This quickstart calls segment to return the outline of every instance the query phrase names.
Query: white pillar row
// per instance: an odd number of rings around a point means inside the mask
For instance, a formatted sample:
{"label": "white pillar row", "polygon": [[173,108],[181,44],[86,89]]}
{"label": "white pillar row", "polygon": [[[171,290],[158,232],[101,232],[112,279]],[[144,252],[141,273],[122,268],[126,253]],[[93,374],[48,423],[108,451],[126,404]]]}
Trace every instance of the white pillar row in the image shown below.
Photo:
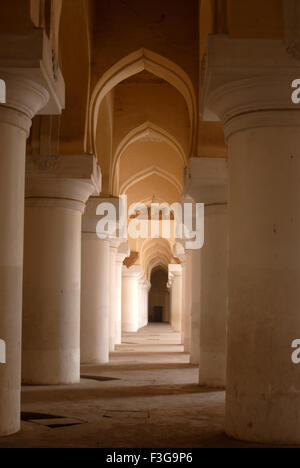
{"label": "white pillar row", "polygon": [[227,160],[217,158],[191,158],[188,167],[188,174],[185,191],[196,203],[205,203],[204,226],[204,245],[201,250],[200,257],[200,279],[198,285],[200,292],[200,360],[199,366],[200,374],[200,384],[205,386],[224,387],[226,378],[227,340],[227,311],[228,289],[228,216],[227,211],[228,173]]}
{"label": "white pillar row", "polygon": [[70,384],[80,381],[80,310],[81,288],[81,240],[82,216],[89,196],[100,189],[100,172],[94,157],[87,155],[61,156],[54,159],[55,163],[51,168],[52,157],[48,157],[47,165],[43,156],[37,159],[32,157],[28,159],[26,174],[26,196],[24,262],[23,327],[22,379],[25,384]]}
{"label": "white pillar row", "polygon": [[110,279],[109,275],[110,269],[110,239],[100,238],[97,234],[97,224],[100,218],[96,214],[96,210],[102,200],[100,197],[91,197],[88,201],[86,210],[83,217],[82,228],[82,249],[81,302],[81,363],[107,363],[109,360],[109,315],[110,299],[109,295]]}
{"label": "white pillar row", "polygon": [[299,338],[300,328],[300,186],[299,182],[300,172],[299,145],[300,137],[300,109],[291,100],[293,80],[300,76],[300,65],[293,57],[288,55],[283,41],[246,40],[230,39],[223,36],[211,36],[208,45],[209,67],[206,72],[207,79],[204,86],[203,103],[204,119],[218,118],[223,121],[229,152],[229,175],[230,179],[229,202],[229,313],[228,336],[228,364],[226,414],[226,434],[239,439],[264,443],[285,444],[300,444],[299,414],[300,410],[300,368],[291,361],[291,342]]}
{"label": "white pillar row", "polygon": [[122,342],[122,272],[124,260],[130,256],[130,248],[128,242],[123,242],[118,249],[116,257],[116,274],[115,285],[116,305],[115,340],[115,345],[120,345]]}
{"label": "white pillar row", "polygon": [[171,325],[174,331],[182,333],[182,266],[178,264],[170,264],[169,267],[169,284],[171,296]]}
{"label": "white pillar row", "polygon": [[[0,105],[0,216],[1,220],[0,245],[0,339],[5,341],[6,349],[6,363],[0,364],[0,436],[6,436],[17,432],[20,428],[21,353],[22,280],[23,270],[24,193],[26,140],[29,134],[32,118],[42,109],[49,113],[60,113],[63,105],[63,81],[58,74],[56,84],[50,72],[52,70],[48,44],[40,33],[28,38],[24,36],[14,37],[10,35],[1,38],[0,65],[0,78],[6,82],[6,104]],[[62,94],[57,93],[57,89],[62,83]],[[25,39],[28,46],[24,48]]]}
{"label": "white pillar row", "polygon": [[142,266],[135,265],[129,268],[128,269],[125,265],[122,269],[122,332],[137,332],[140,327],[140,287],[139,283],[140,279],[143,274]]}

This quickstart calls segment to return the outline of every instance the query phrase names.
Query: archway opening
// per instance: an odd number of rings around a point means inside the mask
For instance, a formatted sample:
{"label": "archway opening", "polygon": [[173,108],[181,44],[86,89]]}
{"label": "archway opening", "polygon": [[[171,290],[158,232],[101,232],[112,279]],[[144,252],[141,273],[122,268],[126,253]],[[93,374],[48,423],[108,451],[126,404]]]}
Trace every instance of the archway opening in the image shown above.
{"label": "archway opening", "polygon": [[151,276],[151,288],[149,294],[149,309],[148,313],[149,317],[149,323],[170,323],[170,298],[169,291],[167,286],[168,280],[168,272],[164,269],[162,267],[158,267],[152,271]]}

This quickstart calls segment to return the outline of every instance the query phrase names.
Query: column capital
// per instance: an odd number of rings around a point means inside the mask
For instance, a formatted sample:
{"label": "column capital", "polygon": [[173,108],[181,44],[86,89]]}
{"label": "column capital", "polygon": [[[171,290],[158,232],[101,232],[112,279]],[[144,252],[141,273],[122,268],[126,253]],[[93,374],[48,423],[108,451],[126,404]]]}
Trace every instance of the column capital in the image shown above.
{"label": "column capital", "polygon": [[141,277],[140,276],[139,283],[142,288],[144,288],[146,286],[147,280],[147,279],[144,272],[143,273]]}
{"label": "column capital", "polygon": [[273,126],[286,126],[292,123],[300,126],[300,115],[292,101],[292,82],[300,76],[300,63],[292,55],[288,54],[283,41],[279,40],[247,39],[232,39],[225,35],[210,35],[208,43],[208,47],[203,66],[203,83],[201,107],[201,112],[205,121],[223,121],[227,141],[231,135],[246,128],[255,128],[270,125],[270,118]]}
{"label": "column capital", "polygon": [[55,156],[27,156],[26,179],[26,205],[29,206],[60,206],[78,210],[84,212],[88,198],[93,194],[98,193],[101,189],[101,173],[95,157],[91,155],[59,155]]}
{"label": "column capital", "polygon": [[0,121],[24,130],[28,138],[30,131],[32,118],[45,106],[49,100],[49,94],[46,88],[31,79],[22,77],[23,76],[16,73],[4,71],[0,68],[0,78],[5,81],[6,93],[6,103],[0,105]]}
{"label": "column capital", "polygon": [[171,286],[175,278],[182,277],[183,272],[182,265],[178,264],[170,264],[169,267],[169,280],[170,286]]}
{"label": "column capital", "polygon": [[[86,209],[83,218],[82,232],[93,234],[100,239],[105,239],[109,241],[112,248],[118,248],[123,243],[127,241],[124,233],[123,206],[122,199],[118,197],[105,198],[100,196],[91,196],[88,201]],[[102,219],[105,219],[105,227],[98,224]]]}
{"label": "column capital", "polygon": [[195,201],[196,203],[213,204],[223,204],[227,203],[228,195],[228,163],[226,159],[218,158],[190,158],[186,172],[184,191],[184,195]]}
{"label": "column capital", "polygon": [[119,247],[117,252],[117,256],[116,261],[122,265],[125,259],[129,257],[130,255],[130,247],[128,242],[123,242]]}
{"label": "column capital", "polygon": [[186,252],[184,247],[180,240],[174,245],[173,249],[173,253],[174,257],[179,259],[181,262],[182,266],[184,266],[186,261]]}
{"label": "column capital", "polygon": [[142,284],[142,288],[145,292],[149,292],[149,291],[151,288],[151,284],[149,280],[145,277],[144,276]]}
{"label": "column capital", "polygon": [[139,280],[144,274],[144,273],[143,269],[141,265],[134,265],[129,268],[128,268],[125,266],[123,266],[122,271],[122,276],[126,278],[131,278]]}
{"label": "column capital", "polygon": [[[37,113],[48,115],[60,114],[65,105],[65,83],[55,55],[53,51],[48,37],[44,29],[37,29],[33,32],[25,35],[0,34],[0,78],[5,80],[7,87],[7,100],[8,106],[20,111],[31,118]],[[37,88],[36,94],[40,94],[42,89],[43,98],[41,103],[32,102],[32,98],[28,99],[28,92],[32,87],[33,82]],[[22,86],[18,91],[15,86],[18,84]],[[46,101],[43,100],[46,95]]]}

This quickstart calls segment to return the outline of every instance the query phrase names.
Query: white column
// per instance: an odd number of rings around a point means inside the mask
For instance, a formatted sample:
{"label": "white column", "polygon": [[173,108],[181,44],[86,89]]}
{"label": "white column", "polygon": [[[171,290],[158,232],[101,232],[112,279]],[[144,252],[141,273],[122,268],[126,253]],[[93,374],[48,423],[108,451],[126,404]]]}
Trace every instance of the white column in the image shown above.
{"label": "white column", "polygon": [[300,129],[300,110],[291,101],[291,83],[300,73],[300,64],[287,54],[282,41],[246,40],[236,40],[212,36],[209,42],[208,56],[211,67],[207,71],[207,84],[204,97],[205,118],[216,115],[223,121],[229,150],[230,187],[229,204],[229,313],[228,336],[228,369],[226,415],[226,431],[230,436],[250,441],[279,444],[300,444],[299,412],[300,408],[300,368],[291,361],[291,344],[300,334],[300,189],[299,180],[300,172],[299,151]]}
{"label": "white column", "polygon": [[133,266],[129,268],[123,266],[122,273],[122,330],[125,332],[138,332],[140,325],[139,306],[140,294],[139,282],[140,278],[143,273],[141,266]]}
{"label": "white column", "polygon": [[181,338],[183,346],[185,342],[185,337],[188,336],[189,331],[186,327],[187,323],[186,324],[187,316],[188,310],[187,312],[186,295],[186,254],[185,249],[179,240],[174,246],[173,251],[174,257],[179,259],[181,263],[182,279],[182,298],[181,321]]}
{"label": "white column", "polygon": [[110,352],[114,352],[116,343],[116,332],[117,310],[118,305],[117,302],[116,281],[117,271],[116,264],[117,256],[117,252],[120,245],[120,240],[110,240],[110,282],[109,286],[110,292]]}
{"label": "white column", "polygon": [[146,293],[147,281],[145,276],[144,275],[140,278],[139,283],[139,328],[141,328],[145,327],[147,322],[146,313],[146,302],[145,297],[146,299]]}
{"label": "white column", "polygon": [[200,256],[200,279],[198,286],[200,294],[200,385],[224,388],[226,379],[227,339],[227,310],[228,288],[228,228],[227,207],[228,177],[227,160],[217,158],[191,158],[188,167],[188,180],[186,186],[186,191],[196,202],[205,204],[204,233],[204,244]]}
{"label": "white column", "polygon": [[191,284],[192,278],[192,251],[187,250],[185,260],[184,289],[183,301],[184,313],[184,349],[186,353],[191,353],[191,339],[192,327],[191,323],[192,313],[192,282]]}
{"label": "white column", "polygon": [[[14,103],[14,109],[0,105],[0,212],[1,219],[0,242],[0,338],[6,342],[7,363],[0,366],[0,436],[11,434],[18,431],[20,427],[20,383],[21,351],[20,346],[21,334],[22,294],[24,199],[25,162],[26,141],[34,113],[47,102],[48,96],[45,90],[32,82],[27,83],[17,79],[6,79],[7,90],[9,102],[15,100],[15,92],[20,100],[19,107]],[[21,108],[28,106],[29,115],[24,114]]]}
{"label": "white column", "polygon": [[169,265],[169,282],[171,286],[171,325],[175,332],[182,332],[182,266],[177,264],[173,265]]}
{"label": "white column", "polygon": [[200,308],[201,290],[200,286],[201,282],[201,250],[190,250],[191,258],[191,330],[190,353],[190,360],[191,364],[196,365],[200,365],[200,316],[201,312]]}
{"label": "white column", "polygon": [[[0,242],[0,339],[5,341],[6,347],[6,364],[0,364],[0,437],[16,433],[20,428],[21,349],[22,284],[23,268],[24,191],[26,140],[28,136],[33,116],[49,104],[53,104],[54,93],[61,82],[59,78],[55,84],[53,77],[47,74],[49,64],[43,55],[49,52],[48,44],[43,44],[43,36],[33,37],[33,42],[28,40],[27,36],[13,36],[8,34],[1,37],[0,66],[0,78],[6,82],[6,105],[0,105],[0,217],[1,221]],[[57,113],[61,111],[61,109],[49,109],[47,113]],[[29,47],[23,48],[25,39]],[[51,83],[51,93],[47,85]]]}
{"label": "white column", "polygon": [[123,263],[126,258],[130,256],[130,250],[128,242],[123,242],[118,249],[116,259],[116,278],[115,283],[116,305],[116,327],[115,344],[119,346],[122,342],[122,273]]}
{"label": "white column", "polygon": [[23,351],[22,362],[23,382],[27,384],[68,384],[78,382],[80,378],[80,307],[81,285],[81,222],[86,203],[89,197],[100,185],[100,176],[95,158],[87,155],[80,156],[60,156],[52,168],[50,156],[46,166],[39,165],[47,157],[29,158],[26,173],[26,201],[24,259],[23,331]]}
{"label": "white column", "polygon": [[87,204],[87,208],[83,217],[82,230],[82,273],[81,277],[82,281],[81,288],[81,363],[105,363],[109,361],[109,293],[110,279],[109,275],[110,271],[110,243],[109,239],[100,239],[96,233],[96,227],[100,217],[96,215],[97,206],[101,203],[101,197],[91,197]]}
{"label": "white column", "polygon": [[145,327],[148,325],[149,321],[149,293],[151,286],[150,282],[147,280],[146,279],[143,286],[144,298],[144,314],[143,327]]}

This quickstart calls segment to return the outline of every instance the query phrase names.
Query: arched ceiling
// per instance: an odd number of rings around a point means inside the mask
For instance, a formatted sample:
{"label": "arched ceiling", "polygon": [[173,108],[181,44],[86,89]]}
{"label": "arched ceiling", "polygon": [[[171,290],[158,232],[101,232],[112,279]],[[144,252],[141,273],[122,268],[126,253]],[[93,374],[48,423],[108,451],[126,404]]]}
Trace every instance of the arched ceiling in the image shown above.
{"label": "arched ceiling", "polygon": [[164,129],[166,133],[176,136],[176,139],[181,146],[185,154],[189,155],[192,135],[191,124],[187,104],[185,99],[181,93],[171,84],[164,80],[147,71],[143,71],[120,83],[115,89],[115,115],[114,138],[115,150],[122,140],[133,130],[147,122],[151,122],[158,127]]}
{"label": "arched ceiling", "polygon": [[[162,57],[147,50],[142,49],[123,59],[102,76],[94,90],[92,97],[91,130],[96,124],[96,150],[103,175],[103,193],[117,196],[126,194],[128,198],[128,206],[138,203],[149,204],[153,201],[172,204],[179,201],[183,190],[183,182],[184,170],[192,150],[195,133],[195,97],[193,88],[187,75],[177,65]],[[160,261],[170,262],[170,257],[160,253]],[[131,241],[131,250],[140,251],[135,242]],[[156,249],[154,253],[157,261],[159,253]]]}
{"label": "arched ceiling", "polygon": [[[60,152],[69,154],[92,153],[97,155],[103,176],[102,195],[113,196],[128,194],[128,204],[142,202],[148,204],[152,201],[172,203],[179,201],[182,191],[184,170],[189,157],[227,157],[221,124],[204,123],[198,118],[202,63],[205,58],[207,38],[210,33],[228,34],[233,37],[284,38],[282,0],[191,0],[187,2],[175,2],[171,0],[144,2],[137,0],[124,1],[74,0],[12,0],[5,3],[0,23],[3,31],[27,33],[38,27],[45,28],[62,69],[66,84],[66,109],[61,117]],[[172,254],[172,239],[168,244],[150,241],[146,249],[144,242],[134,243],[147,273],[157,266],[167,268],[168,262],[176,261]],[[12,7],[15,11],[15,24],[6,21]]]}
{"label": "arched ceiling", "polygon": [[171,204],[174,202],[179,200],[181,194],[177,187],[174,185],[173,181],[169,181],[166,176],[162,175],[158,173],[154,173],[145,176],[142,180],[136,180],[138,181],[125,192],[128,198],[128,205],[130,205],[138,202],[143,203],[147,200],[157,200]]}
{"label": "arched ceiling", "polygon": [[152,270],[158,266],[162,267],[168,271],[168,265],[172,263],[176,263],[175,259],[172,252],[172,242],[165,239],[150,239],[143,242],[140,248],[140,263],[143,267],[143,268],[148,280],[150,280]]}
{"label": "arched ceiling", "polygon": [[[100,105],[107,94],[114,89],[116,94],[115,99],[117,103],[121,104],[121,109],[126,112],[122,105],[128,106],[129,114],[138,115],[138,119],[144,120],[145,108],[149,108],[149,113],[145,120],[150,120],[153,116],[161,114],[160,105],[167,106],[168,114],[164,111],[162,120],[166,121],[166,115],[170,115],[170,105],[173,110],[179,106],[181,113],[176,117],[180,120],[184,114],[188,113],[189,121],[189,155],[192,154],[196,141],[197,117],[197,104],[195,91],[189,76],[175,63],[149,50],[140,49],[120,60],[102,75],[95,86],[91,97],[90,120],[90,127],[92,148],[96,149],[95,147]],[[174,98],[175,90],[181,97]],[[152,105],[156,102],[156,113]],[[176,126],[182,127],[182,122]],[[139,108],[138,114],[135,105]],[[127,86],[127,90],[121,86]],[[132,105],[135,107],[133,112]]]}

